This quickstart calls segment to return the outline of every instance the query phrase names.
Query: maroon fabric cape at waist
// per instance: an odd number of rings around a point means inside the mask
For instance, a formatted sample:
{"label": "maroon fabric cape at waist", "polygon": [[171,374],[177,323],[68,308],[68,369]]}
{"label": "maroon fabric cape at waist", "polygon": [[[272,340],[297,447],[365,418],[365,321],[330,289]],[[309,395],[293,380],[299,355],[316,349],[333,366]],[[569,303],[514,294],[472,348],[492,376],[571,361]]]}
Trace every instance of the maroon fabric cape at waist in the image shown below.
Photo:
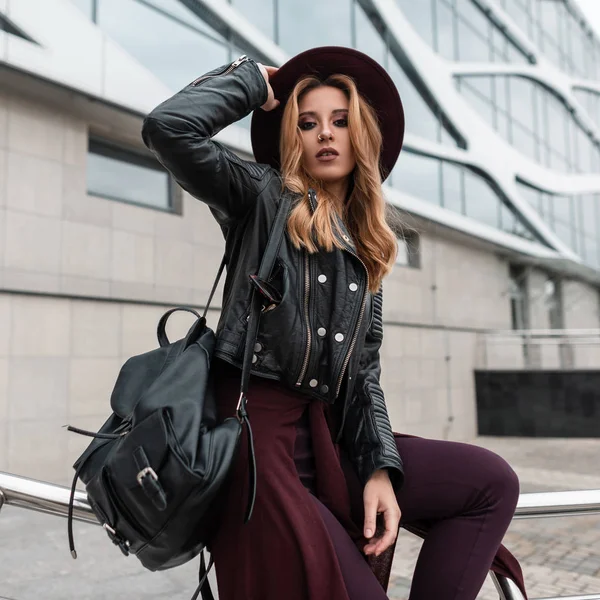
{"label": "maroon fabric cape at waist", "polygon": [[[287,390],[281,383],[251,376],[248,410],[252,424],[253,393],[257,404],[264,395],[276,390],[285,400],[286,405],[280,410],[295,411],[297,424],[293,440],[284,440],[284,443],[295,445],[296,437],[300,445],[300,455],[306,455],[306,460],[283,468],[274,452],[261,447],[259,436],[274,436],[270,442],[275,447],[280,441],[270,427],[271,419],[274,428],[280,427],[281,419],[271,407],[262,408],[255,437],[259,474],[258,485],[268,486],[269,473],[263,480],[259,472],[269,470],[276,486],[285,485],[284,478],[300,478],[305,486],[329,509],[361,550],[366,542],[362,534],[364,516],[363,488],[345,452],[332,441],[332,421],[329,417],[328,407],[322,402],[305,397],[292,390]],[[231,521],[239,520],[247,499],[247,464],[245,433],[240,445],[240,454],[231,482],[238,490],[224,499],[222,508],[227,514],[222,515],[215,544],[215,555],[219,577],[219,556],[225,556],[224,563],[229,560],[227,548],[234,544],[253,544],[252,540],[244,540],[243,529],[231,525]],[[216,384],[219,419],[233,416],[239,393],[240,370],[222,361],[216,359],[213,368]],[[521,568],[517,560],[504,546],[500,546],[491,568],[495,572],[514,581],[527,599]],[[366,557],[368,564],[384,589],[388,587],[395,548],[395,545],[378,557]],[[400,525],[420,537],[426,537],[426,532],[412,525]],[[247,547],[244,556],[251,561],[251,549]],[[416,437],[395,433],[396,437]],[[288,510],[288,506],[279,506],[277,510]],[[257,501],[262,493],[259,488]],[[277,480],[272,474],[277,471]],[[269,535],[266,530],[260,535]],[[259,511],[257,520],[261,519]]]}

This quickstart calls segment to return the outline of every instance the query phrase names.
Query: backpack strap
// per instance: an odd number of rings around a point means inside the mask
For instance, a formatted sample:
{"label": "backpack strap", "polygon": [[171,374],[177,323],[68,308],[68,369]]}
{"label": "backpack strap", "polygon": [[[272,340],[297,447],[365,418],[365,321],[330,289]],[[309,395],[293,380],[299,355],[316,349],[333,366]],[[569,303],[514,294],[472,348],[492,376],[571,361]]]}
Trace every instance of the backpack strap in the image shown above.
{"label": "backpack strap", "polygon": [[[236,415],[240,422],[246,425],[248,445],[249,471],[249,494],[244,523],[246,523],[251,519],[256,497],[256,463],[252,431],[247,411],[247,393],[250,377],[252,358],[257,337],[262,306],[264,297],[257,288],[253,285],[251,304],[251,309],[248,322],[242,371],[240,395],[236,411]],[[291,204],[291,195],[288,191],[281,195],[279,207],[270,231],[268,241],[261,262],[257,276],[261,280],[268,281],[277,257],[283,239]],[[251,281],[254,274],[249,274]]]}

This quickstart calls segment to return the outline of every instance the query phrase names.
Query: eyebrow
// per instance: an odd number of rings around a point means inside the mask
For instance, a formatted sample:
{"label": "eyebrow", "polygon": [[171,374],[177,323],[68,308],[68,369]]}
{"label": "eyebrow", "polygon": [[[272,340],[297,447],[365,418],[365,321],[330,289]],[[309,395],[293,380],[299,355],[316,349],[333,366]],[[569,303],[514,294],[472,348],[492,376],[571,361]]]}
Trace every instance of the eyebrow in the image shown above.
{"label": "eyebrow", "polygon": [[[306,116],[311,116],[316,117],[317,113],[313,111],[306,111],[299,114],[299,117]],[[331,114],[334,115],[344,113],[349,113],[348,109],[335,109],[337,110],[333,110]]]}

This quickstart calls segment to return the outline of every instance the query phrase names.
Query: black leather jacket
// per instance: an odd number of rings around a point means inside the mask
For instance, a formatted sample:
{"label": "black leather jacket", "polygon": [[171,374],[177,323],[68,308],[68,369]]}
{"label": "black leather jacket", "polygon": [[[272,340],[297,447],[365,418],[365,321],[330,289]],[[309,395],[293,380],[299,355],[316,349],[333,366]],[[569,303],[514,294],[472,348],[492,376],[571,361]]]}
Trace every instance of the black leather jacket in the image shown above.
{"label": "black leather jacket", "polygon": [[[379,381],[380,367],[379,350],[383,335],[381,290],[375,296],[368,291],[368,275],[344,226],[342,222],[344,249],[310,255],[294,247],[286,236],[282,244],[269,283],[283,296],[276,308],[262,313],[252,369],[253,374],[280,381],[305,394],[334,405],[339,415],[338,439],[350,457],[363,484],[376,469],[387,468],[395,488],[399,488],[403,478],[402,463],[397,451]],[[211,138],[225,127],[243,118],[267,100],[267,87],[259,68],[253,60],[243,57],[233,63],[209,72],[157,107],[145,119],[142,134],[146,144],[185,190],[208,205],[223,231],[228,262],[221,316],[217,329],[216,356],[241,368],[252,287],[249,276],[257,272],[282,191],[282,181],[278,171],[269,166],[245,161]],[[313,210],[319,200],[312,189],[309,194]]]}

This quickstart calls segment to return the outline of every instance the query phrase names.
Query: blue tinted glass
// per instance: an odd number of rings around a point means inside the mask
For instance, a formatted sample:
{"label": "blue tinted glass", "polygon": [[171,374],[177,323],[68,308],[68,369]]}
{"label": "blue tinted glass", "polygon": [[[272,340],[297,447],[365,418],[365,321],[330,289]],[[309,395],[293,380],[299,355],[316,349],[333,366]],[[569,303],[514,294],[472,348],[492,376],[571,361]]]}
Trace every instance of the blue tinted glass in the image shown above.
{"label": "blue tinted glass", "polygon": [[519,77],[512,77],[509,82],[510,112],[511,117],[527,129],[534,130],[533,120],[534,120],[533,94],[534,86],[530,80]]}
{"label": "blue tinted glass", "polygon": [[178,90],[200,75],[229,61],[229,52],[227,46],[204,35],[132,0],[100,0],[98,11],[98,24],[115,41],[173,90]]}
{"label": "blue tinted glass", "polygon": [[77,6],[89,19],[93,18],[92,14],[93,0],[71,0],[71,2]]}
{"label": "blue tinted glass", "polygon": [[598,204],[598,197],[595,195],[584,195],[579,197],[581,221],[581,228],[588,234],[596,236],[599,233],[598,228],[598,217],[600,213],[600,207]]}
{"label": "blue tinted glass", "polygon": [[465,187],[466,215],[478,221],[494,227],[499,227],[499,198],[486,181],[480,176],[465,168]]}
{"label": "blue tinted glass", "polygon": [[420,156],[405,151],[402,152],[396,165],[393,171],[393,187],[394,187],[410,195],[435,204],[440,204],[440,179],[439,160]]}
{"label": "blue tinted glass", "polygon": [[436,22],[434,46],[437,52],[444,57],[451,60],[455,60],[457,53],[455,46],[455,36],[454,25],[455,15],[452,9],[442,0],[437,0],[436,5]]}
{"label": "blue tinted glass", "polygon": [[302,2],[284,2],[280,0],[278,14],[278,44],[287,52],[293,55],[309,48],[326,45],[336,45],[351,46],[351,6],[352,0],[330,0],[326,2],[319,0],[306,0]]}
{"label": "blue tinted glass", "polygon": [[560,38],[559,25],[559,13],[558,6],[560,3],[555,0],[541,0],[539,3],[539,16],[540,24],[544,31],[545,35],[549,37],[557,44]]}
{"label": "blue tinted glass", "polygon": [[470,77],[461,79],[460,91],[463,96],[476,111],[493,127],[494,125],[494,113],[493,106],[491,102],[492,93],[491,88],[491,77]]}
{"label": "blue tinted glass", "polygon": [[[187,8],[178,0],[144,0],[144,2],[164,12],[178,20],[182,21],[204,32],[209,35],[217,38],[224,42],[227,41],[219,34],[202,20],[201,15],[196,14]],[[106,0],[98,0],[102,2]]]}
{"label": "blue tinted glass", "polygon": [[510,112],[510,88],[509,84],[510,80],[508,77],[498,76],[493,78],[492,83],[493,98],[495,106],[506,113]]}
{"label": "blue tinted glass", "polygon": [[533,133],[529,130],[523,127],[517,122],[513,122],[511,130],[512,144],[515,148],[525,155],[533,160],[537,160],[537,142]]}
{"label": "blue tinted glass", "polygon": [[546,140],[551,149],[558,152],[564,152],[564,148],[569,144],[566,138],[566,132],[565,121],[567,117],[567,113],[564,104],[557,97],[548,92],[545,99],[546,109]]}
{"label": "blue tinted glass", "polygon": [[230,0],[230,2],[237,11],[238,11],[259,30],[271,39],[275,39],[275,6],[276,0]]}
{"label": "blue tinted glass", "polygon": [[91,150],[88,154],[86,176],[87,174],[87,190],[89,194],[115,200],[150,206],[155,208],[168,209],[170,204],[169,185],[169,178],[165,171],[145,166],[136,162],[137,157],[133,156],[131,162],[123,155],[108,156],[104,153],[101,154]]}
{"label": "blue tinted glass", "polygon": [[490,21],[480,9],[474,4],[473,0],[455,0],[455,8],[460,20],[469,23],[474,31],[479,31],[481,35],[487,36],[487,32],[490,25]]}
{"label": "blue tinted glass", "polygon": [[419,0],[418,2],[414,0],[396,0],[396,2],[406,17],[424,40],[431,46],[433,46],[433,35],[432,0]]}
{"label": "blue tinted glass", "polygon": [[356,48],[370,56],[383,66],[386,66],[387,56],[387,49],[385,41],[375,28],[370,20],[365,14],[362,8],[359,4],[355,4],[354,7],[355,32]]}
{"label": "blue tinted glass", "polygon": [[403,104],[407,131],[432,140],[437,140],[439,125],[438,121],[412,83],[394,59],[390,55],[388,71],[399,91]]}
{"label": "blue tinted glass", "polygon": [[480,33],[471,26],[460,19],[458,21],[458,29],[457,33],[458,39],[458,60],[469,62],[484,61],[489,59],[490,51],[487,37],[481,35],[486,33],[487,29]]}
{"label": "blue tinted glass", "polygon": [[465,214],[464,195],[464,177],[463,175],[464,167],[450,163],[444,162],[442,165],[442,206],[448,209],[461,214]]}

